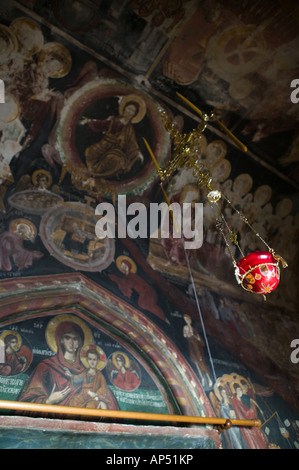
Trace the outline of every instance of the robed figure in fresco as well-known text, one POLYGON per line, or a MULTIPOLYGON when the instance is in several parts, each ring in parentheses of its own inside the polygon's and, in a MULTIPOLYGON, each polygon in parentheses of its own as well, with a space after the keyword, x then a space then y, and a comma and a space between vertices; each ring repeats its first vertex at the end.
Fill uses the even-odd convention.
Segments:
POLYGON ((83 373, 76 376, 71 377, 72 382, 75 386, 76 384, 81 385, 79 390, 71 399, 69 403, 70 406, 101 409, 118 409, 118 404, 112 393, 108 388, 105 377, 99 369, 100 363, 100 356, 96 347, 91 345, 87 351, 85 356, 88 367, 83 373))
POLYGON ((7 376, 12 375, 16 375, 25 371, 29 366, 32 358, 32 354, 30 350, 27 346, 21 344, 21 339, 20 335, 15 332, 8 330, 10 331, 5 332, 0 336, 0 340, 3 341, 5 348, 5 362, 0 363, 0 375, 7 376))
POLYGON ((190 315, 184 315, 184 319, 187 325, 184 325, 183 332, 184 337, 188 340, 190 356, 195 365, 200 377, 202 386, 212 387, 213 383, 210 376, 208 367, 205 361, 204 355, 204 351, 205 343, 203 339, 192 326, 192 321, 190 315))
POLYGON ((57 326, 55 334, 55 339, 57 346, 57 354, 44 360, 38 365, 27 381, 20 397, 20 401, 58 405, 68 405, 71 399, 78 390, 80 385, 74 385, 70 379, 70 374, 76 376, 84 372, 84 367, 80 360, 80 350, 84 341, 84 335, 82 330, 79 325, 70 321, 64 321, 57 326))
POLYGON ((149 311, 164 321, 169 323, 162 309, 157 305, 158 297, 156 291, 141 277, 136 272, 136 265, 134 261, 125 256, 120 256, 116 262, 118 268, 125 276, 123 279, 113 274, 109 274, 109 278, 116 283, 121 292, 128 298, 132 297, 134 290, 138 295, 138 306, 142 309, 149 311))
MULTIPOLYGON (((252 420, 257 419, 257 402, 248 396, 246 402, 245 401, 246 397, 243 396, 243 392, 241 387, 239 384, 235 384, 234 388, 235 390, 235 394, 232 399, 232 405, 236 415, 236 419, 243 419, 252 420)), ((262 430, 256 427, 249 428, 245 427, 241 427, 241 432, 245 442, 250 449, 267 449, 267 443, 266 438, 262 430)))
POLYGON ((55 341, 57 348, 57 354, 50 358, 45 359, 39 364, 28 379, 21 395, 20 401, 48 404, 88 408, 109 409, 118 409, 118 405, 111 391, 109 390, 104 376, 99 369, 100 363, 100 358, 95 346, 90 345, 85 358, 86 369, 81 361, 81 350, 84 344, 84 333, 78 324, 68 320, 59 322, 55 330, 55 341))
POLYGON ((111 380, 113 384, 118 388, 125 391, 130 391, 134 390, 139 387, 140 383, 140 379, 139 375, 137 371, 134 367, 126 354, 122 353, 115 353, 112 360, 116 368, 117 369, 112 369, 111 374, 111 380))
POLYGON ((15 265, 19 271, 20 270, 30 267, 34 261, 43 257, 43 253, 37 250, 31 250, 24 247, 24 241, 29 241, 34 242, 36 234, 36 228, 33 223, 26 219, 15 219, 11 222, 9 231, 6 231, 0 234, 0 270, 5 271, 12 271, 15 265))
POLYGON ((119 112, 119 116, 112 116, 103 120, 83 117, 80 122, 81 125, 88 124, 91 130, 98 133, 104 133, 104 136, 97 142, 86 148, 85 153, 86 162, 89 170, 97 176, 110 177, 129 172, 137 160, 143 161, 143 156, 138 145, 133 124, 140 121, 143 117, 145 113, 145 105, 143 101, 140 97, 133 95, 129 95, 121 100, 119 112))

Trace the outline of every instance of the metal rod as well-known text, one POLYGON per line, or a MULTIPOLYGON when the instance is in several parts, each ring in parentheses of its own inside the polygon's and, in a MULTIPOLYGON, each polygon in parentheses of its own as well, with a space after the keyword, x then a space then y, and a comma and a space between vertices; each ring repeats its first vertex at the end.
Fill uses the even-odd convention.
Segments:
POLYGON ((207 120, 208 118, 208 116, 204 114, 201 110, 190 101, 182 95, 181 94, 177 92, 177 95, 197 113, 203 120, 207 120))
MULTIPOLYGON (((95 418, 100 417, 129 419, 140 420, 179 422, 203 424, 226 425, 228 420, 224 418, 205 417, 164 414, 151 413, 116 410, 112 410, 94 409, 45 404, 13 401, 0 400, 0 409, 4 409, 29 412, 50 413, 55 413, 67 415, 71 415, 90 416, 95 418)), ((262 422, 258 419, 248 420, 230 419, 231 425, 238 426, 260 427, 262 422)))
POLYGON ((215 121, 219 126, 231 139, 243 152, 247 152, 247 146, 246 146, 230 131, 219 119, 215 117, 214 119, 215 121))
POLYGON ((144 138, 143 137, 144 142, 151 157, 153 162, 155 165, 158 172, 159 174, 160 169, 159 165, 156 159, 154 154, 151 149, 146 139, 144 138))
MULTIPOLYGON (((212 118, 218 125, 243 152, 247 152, 247 147, 229 130, 219 119, 214 116, 212 118)), ((184 96, 177 92, 177 95, 197 113, 204 121, 207 121, 212 117, 205 114, 196 106, 186 98, 184 96)))

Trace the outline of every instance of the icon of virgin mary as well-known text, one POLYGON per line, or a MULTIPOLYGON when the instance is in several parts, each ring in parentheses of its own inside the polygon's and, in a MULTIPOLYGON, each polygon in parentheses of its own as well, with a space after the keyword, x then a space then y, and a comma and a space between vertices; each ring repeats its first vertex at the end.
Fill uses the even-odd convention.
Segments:
POLYGON ((71 399, 76 392, 79 385, 75 386, 70 378, 81 374, 85 369, 80 360, 80 352, 86 338, 83 330, 77 322, 66 319, 60 322, 55 322, 54 329, 54 338, 51 339, 55 344, 57 351, 56 355, 45 359, 39 363, 27 381, 20 397, 20 401, 49 404, 58 405, 68 405, 71 399))

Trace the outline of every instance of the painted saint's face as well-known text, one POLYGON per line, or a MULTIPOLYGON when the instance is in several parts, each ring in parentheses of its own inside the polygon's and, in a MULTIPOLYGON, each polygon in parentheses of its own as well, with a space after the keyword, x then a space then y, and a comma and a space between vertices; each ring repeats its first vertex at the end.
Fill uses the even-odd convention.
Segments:
POLYGON ((17 349, 17 339, 12 339, 9 344, 9 345, 11 349, 11 350, 16 351, 17 349))
POLYGON ((116 360, 117 363, 120 369, 122 366, 124 366, 124 365, 123 361, 121 357, 117 357, 116 360))
POLYGON ((98 358, 96 354, 88 354, 87 361, 91 369, 95 369, 97 365, 98 361, 98 358))
POLYGON ((53 72, 60 71, 58 70, 62 67, 61 66, 60 62, 56 59, 50 56, 42 62, 42 67, 43 71, 47 74, 49 74, 53 72))
POLYGON ((30 227, 25 224, 21 223, 17 225, 17 234, 23 238, 25 237, 26 238, 30 240, 32 240, 34 237, 34 235, 31 230, 30 227))
POLYGON ((129 268, 127 264, 122 262, 121 265, 121 267, 126 275, 127 274, 130 272, 129 268))
POLYGON ((46 188, 48 183, 48 179, 44 176, 41 176, 39 179, 38 184, 39 182, 39 187, 44 188, 46 188))
POLYGON ((136 106, 132 104, 128 104, 124 109, 123 116, 129 120, 130 120, 137 114, 137 110, 136 106))
POLYGON ((64 334, 61 340, 66 352, 73 353, 75 353, 77 350, 79 346, 79 337, 74 333, 71 332, 64 334))

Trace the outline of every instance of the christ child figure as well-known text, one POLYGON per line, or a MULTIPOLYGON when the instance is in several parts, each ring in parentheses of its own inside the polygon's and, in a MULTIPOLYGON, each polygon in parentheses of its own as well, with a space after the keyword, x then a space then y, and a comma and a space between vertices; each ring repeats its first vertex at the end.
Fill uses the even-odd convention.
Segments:
POLYGON ((99 354, 97 350, 90 347, 86 353, 85 359, 89 367, 81 374, 75 377, 72 377, 72 382, 75 382, 74 385, 80 385, 80 389, 73 397, 70 404, 71 406, 88 408, 105 409, 115 409, 115 401, 112 394, 109 390, 104 376, 98 368, 100 360, 99 354))

